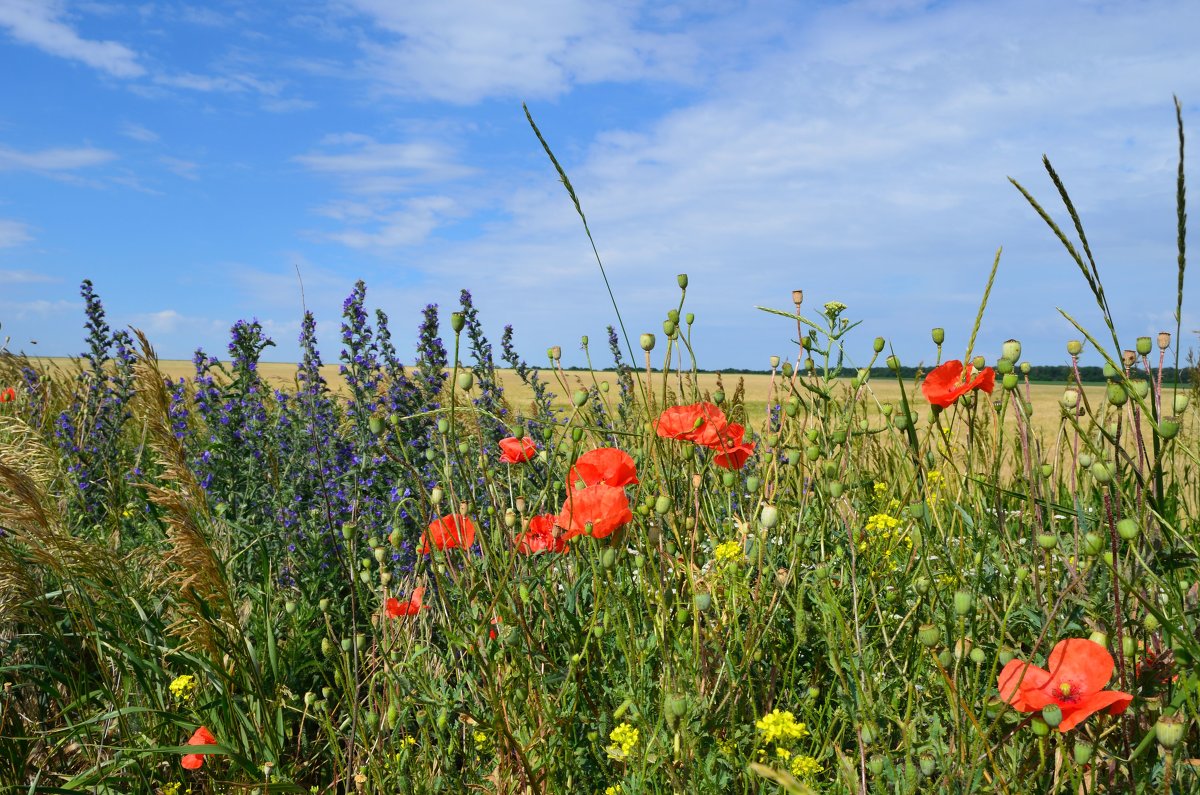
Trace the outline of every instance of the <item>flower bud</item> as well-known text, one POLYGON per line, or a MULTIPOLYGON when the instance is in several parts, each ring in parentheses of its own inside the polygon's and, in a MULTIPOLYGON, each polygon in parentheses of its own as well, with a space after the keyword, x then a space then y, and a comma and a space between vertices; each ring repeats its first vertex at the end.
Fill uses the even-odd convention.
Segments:
POLYGON ((900 368, 900 361, 897 355, 892 354, 887 357, 886 362, 887 367, 894 373, 898 372, 900 368))
POLYGON ((932 624, 922 624, 918 629, 918 639, 921 644, 928 648, 936 647, 941 639, 941 632, 939 628, 932 624))
POLYGON ((867 769, 871 772, 873 776, 880 776, 883 770, 885 761, 883 756, 879 754, 874 754, 867 760, 867 769))
POLYGON ((713 401, 717 406, 722 405, 725 401, 726 397, 725 393, 721 390, 716 390, 712 395, 713 401))
POLYGON ((1152 614, 1147 614, 1143 620, 1142 623, 1143 628, 1148 632, 1152 633, 1157 631, 1161 627, 1159 620, 1152 614))
POLYGON ((873 342, 873 349, 875 353, 880 353, 884 349, 886 342, 883 337, 876 337, 873 342))
POLYGON ((1067 351, 1072 357, 1076 357, 1081 353, 1083 345, 1081 341, 1077 340, 1070 340, 1067 344, 1067 351))
POLYGON ((1156 739, 1160 745, 1167 749, 1173 749, 1183 738, 1187 725, 1185 720, 1180 715, 1161 715, 1154 726, 1156 739))
POLYGON ((1089 640, 1108 649, 1108 636, 1103 632, 1098 630, 1092 632, 1089 637, 1089 640))
POLYGON ((1089 532, 1083 536, 1082 546, 1084 553, 1089 556, 1095 556, 1101 553, 1104 548, 1104 541, 1103 537, 1096 533, 1089 532))
POLYGON ((473 373, 470 371, 464 371, 459 373, 456 380, 458 387, 464 391, 469 391, 473 385, 473 373))
POLYGON ((940 327, 933 328, 931 333, 934 344, 939 346, 944 343, 945 335, 944 328, 940 327))
POLYGON ((643 351, 649 352, 653 350, 655 346, 655 336, 651 333, 643 333, 640 337, 640 346, 643 351))
POLYGON ((1157 346, 1160 351, 1164 351, 1170 346, 1171 338, 1170 332, 1162 331, 1157 334, 1157 346))
POLYGON ((768 505, 763 507, 760 517, 760 521, 763 527, 770 529, 774 527, 778 522, 778 509, 772 505, 768 505))
POLYGON ((960 616, 964 616, 971 612, 973 605, 973 596, 969 591, 963 590, 959 590, 954 593, 953 600, 953 604, 955 613, 960 616))
POLYGON ((1009 360, 1010 362, 1015 363, 1019 361, 1022 351, 1021 343, 1015 339, 1009 339, 1002 344, 1002 357, 1009 360))
POLYGON ((1174 414, 1179 415, 1185 412, 1189 404, 1189 395, 1185 393, 1176 393, 1173 399, 1173 404, 1174 414))
POLYGON ((450 324, 453 331, 457 334, 462 330, 465 324, 465 318, 463 312, 452 312, 450 318, 450 324))
POLYGON ((318 605, 319 609, 322 613, 327 612, 330 606, 330 600, 327 598, 323 598, 319 600, 318 605))
POLYGON ((686 290, 688 286, 688 275, 685 273, 681 273, 677 275, 677 284, 682 290, 686 290))

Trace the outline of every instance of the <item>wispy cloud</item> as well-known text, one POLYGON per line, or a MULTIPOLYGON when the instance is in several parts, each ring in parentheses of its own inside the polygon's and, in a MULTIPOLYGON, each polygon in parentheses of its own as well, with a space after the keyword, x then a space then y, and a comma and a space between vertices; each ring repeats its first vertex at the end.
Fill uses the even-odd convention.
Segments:
POLYGON ((182 178, 190 180, 195 180, 199 179, 198 170, 200 165, 195 162, 179 158, 168 156, 163 156, 158 159, 169 171, 182 178))
MULTIPOLYGON (((22 222, 10 219, 0 219, 0 248, 14 247, 29 242, 33 239, 29 226, 22 222)), ((5 274, 11 275, 19 272, 5 271, 0 271, 0 282, 5 281, 5 274)))
POLYGON ((53 283, 60 282, 62 279, 47 274, 26 270, 0 270, 0 284, 6 284, 10 285, 21 284, 53 283))
POLYGON ((378 192, 395 189, 399 186, 458 179, 472 174, 473 170, 459 162, 451 148, 441 143, 432 141, 413 141, 398 143, 381 143, 369 136, 353 133, 327 135, 322 141, 323 149, 294 157, 295 161, 312 170, 349 180, 360 192, 378 192))
POLYGON ((694 41, 676 33, 655 32, 640 24, 637 4, 563 0, 547 3, 480 3, 469 0, 448 0, 436 3, 397 3, 386 0, 350 0, 350 6, 369 18, 385 35, 364 44, 367 71, 391 93, 468 105, 491 96, 556 97, 575 84, 617 80, 686 80, 701 54, 694 41))
POLYGON ((160 139, 159 135, 145 126, 131 122, 124 122, 120 127, 120 133, 130 139, 144 143, 157 143, 160 139))
POLYGON ((38 48, 51 55, 77 61, 116 77, 133 78, 142 76, 147 71, 138 62, 138 55, 126 45, 112 41, 100 41, 83 38, 65 21, 63 4, 57 0, 0 0, 0 23, 15 40, 38 48))
POLYGON ((25 170, 45 172, 58 172, 71 171, 101 165, 116 158, 116 154, 107 150, 89 146, 69 148, 54 148, 31 151, 23 151, 0 145, 0 170, 25 170))

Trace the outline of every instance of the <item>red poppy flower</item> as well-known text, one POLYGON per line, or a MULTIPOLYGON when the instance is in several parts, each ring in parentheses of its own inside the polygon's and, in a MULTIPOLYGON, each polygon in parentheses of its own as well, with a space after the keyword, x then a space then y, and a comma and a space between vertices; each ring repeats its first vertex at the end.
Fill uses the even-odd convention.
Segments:
POLYGON ((577 460, 571 472, 570 483, 581 480, 588 486, 603 483, 612 486, 622 487, 639 483, 633 459, 625 452, 616 448, 598 448, 582 454, 577 460))
POLYGON ((455 547, 468 548, 474 543, 476 530, 470 519, 466 515, 452 514, 440 518, 431 523, 422 537, 422 546, 418 549, 419 554, 428 554, 430 550, 430 544, 442 551, 455 547))
POLYGON ((408 600, 401 602, 396 597, 391 597, 386 600, 385 609, 388 615, 394 618, 415 615, 423 609, 429 609, 428 605, 422 605, 423 595, 425 591, 425 587, 417 587, 412 592, 408 600))
POLYGON ((512 436, 499 440, 499 445, 501 449, 500 462, 510 464, 518 464, 529 460, 538 452, 534 443, 529 437, 516 438, 512 436))
POLYGON ((927 374, 921 385, 922 393, 931 404, 946 408, 950 406, 961 396, 972 390, 981 389, 991 395, 995 381, 995 372, 988 366, 978 373, 972 365, 965 365, 957 360, 949 360, 927 374))
POLYGON ((632 521, 633 515, 624 489, 601 483, 570 491, 559 515, 556 520, 557 525, 565 530, 561 540, 566 540, 589 532, 587 525, 591 525, 590 534, 597 539, 607 537, 624 524, 632 521))
POLYGON ((1001 697, 1019 711, 1028 712, 1038 711, 1050 704, 1059 705, 1063 716, 1058 728, 1060 732, 1068 731, 1097 711, 1105 708, 1109 714, 1120 714, 1130 705, 1133 696, 1123 692, 1102 689, 1112 678, 1114 659, 1104 647, 1088 639, 1070 638, 1059 642, 1050 653, 1048 671, 1018 660, 1011 660, 999 673, 998 684, 1001 697))
POLYGON ((528 555, 544 552, 562 553, 568 550, 568 545, 557 534, 555 525, 556 517, 551 514, 543 514, 530 518, 528 529, 517 536, 514 542, 518 552, 528 555))
POLYGON ((713 459, 714 464, 725 469, 740 470, 745 464, 755 448, 755 443, 743 443, 744 427, 736 423, 730 423, 720 435, 719 443, 712 448, 718 452, 713 459))
MULTIPOLYGON (((186 745, 212 745, 217 743, 216 739, 206 727, 200 726, 187 741, 186 745)), ((181 762, 181 766, 186 769, 193 770, 198 769, 202 766, 204 759, 204 754, 198 753, 191 753, 183 756, 181 762)))
POLYGON ((0 403, 9 402, 14 402, 17 396, 15 388, 9 387, 3 390, 0 390, 0 403))
POLYGON ((498 627, 501 622, 501 618, 499 616, 495 616, 490 623, 494 626, 491 628, 489 628, 489 640, 494 639, 499 635, 495 627, 498 627))
POLYGON ((699 445, 713 447, 719 443, 721 432, 727 427, 727 420, 722 410, 712 403, 703 402, 684 406, 674 406, 663 411, 658 420, 656 430, 657 435, 673 439, 691 441, 699 445))

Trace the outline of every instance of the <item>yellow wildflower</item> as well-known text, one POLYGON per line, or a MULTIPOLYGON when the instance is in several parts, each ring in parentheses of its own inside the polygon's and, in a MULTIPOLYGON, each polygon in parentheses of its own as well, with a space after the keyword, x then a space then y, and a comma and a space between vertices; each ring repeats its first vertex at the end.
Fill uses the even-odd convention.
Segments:
POLYGON ((891 530, 898 528, 901 523, 899 519, 890 515, 885 513, 871 515, 866 522, 866 530, 870 531, 891 530))
POLYGON ((172 782, 162 786, 161 791, 161 795, 178 795, 181 785, 179 782, 172 782))
POLYGON ((808 777, 819 773, 823 771, 822 767, 816 759, 810 756, 801 755, 793 758, 790 765, 790 770, 795 777, 799 778, 808 777))
POLYGON ((875 481, 873 485, 873 490, 875 495, 881 497, 887 493, 888 489, 888 484, 885 482, 875 481))
POLYGON ((801 722, 796 722, 794 714, 790 711, 782 711, 776 709, 756 722, 756 727, 764 734, 764 744, 786 744, 792 741, 801 739, 809 734, 806 725, 801 722))
POLYGON ((715 559, 719 562, 735 562, 741 560, 744 554, 741 544, 733 540, 721 543, 714 550, 715 559))
POLYGON ((629 756, 639 741, 639 730, 627 723, 621 722, 610 734, 611 745, 606 749, 610 755, 617 759, 623 759, 629 756))
POLYGON ((174 679, 169 686, 170 693, 177 699, 182 700, 190 699, 193 696, 197 686, 196 678, 189 674, 184 674, 174 679))
POLYGON ((620 795, 623 791, 620 785, 610 785, 604 790, 604 795, 620 795))

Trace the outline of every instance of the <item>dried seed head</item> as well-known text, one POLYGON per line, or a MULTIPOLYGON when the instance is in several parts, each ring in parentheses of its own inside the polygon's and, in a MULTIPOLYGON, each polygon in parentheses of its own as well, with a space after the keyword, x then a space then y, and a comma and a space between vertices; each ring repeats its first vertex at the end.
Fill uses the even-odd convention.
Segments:
POLYGON ((792 290, 792 300, 798 311, 802 304, 804 296, 803 290, 792 290))
POLYGON ((1170 346, 1171 338, 1170 332, 1164 331, 1160 331, 1157 336, 1157 345, 1160 351, 1165 351, 1170 346))
POLYGON ((1122 363, 1125 368, 1133 367, 1136 363, 1138 354, 1135 350, 1126 349, 1122 351, 1122 363))

